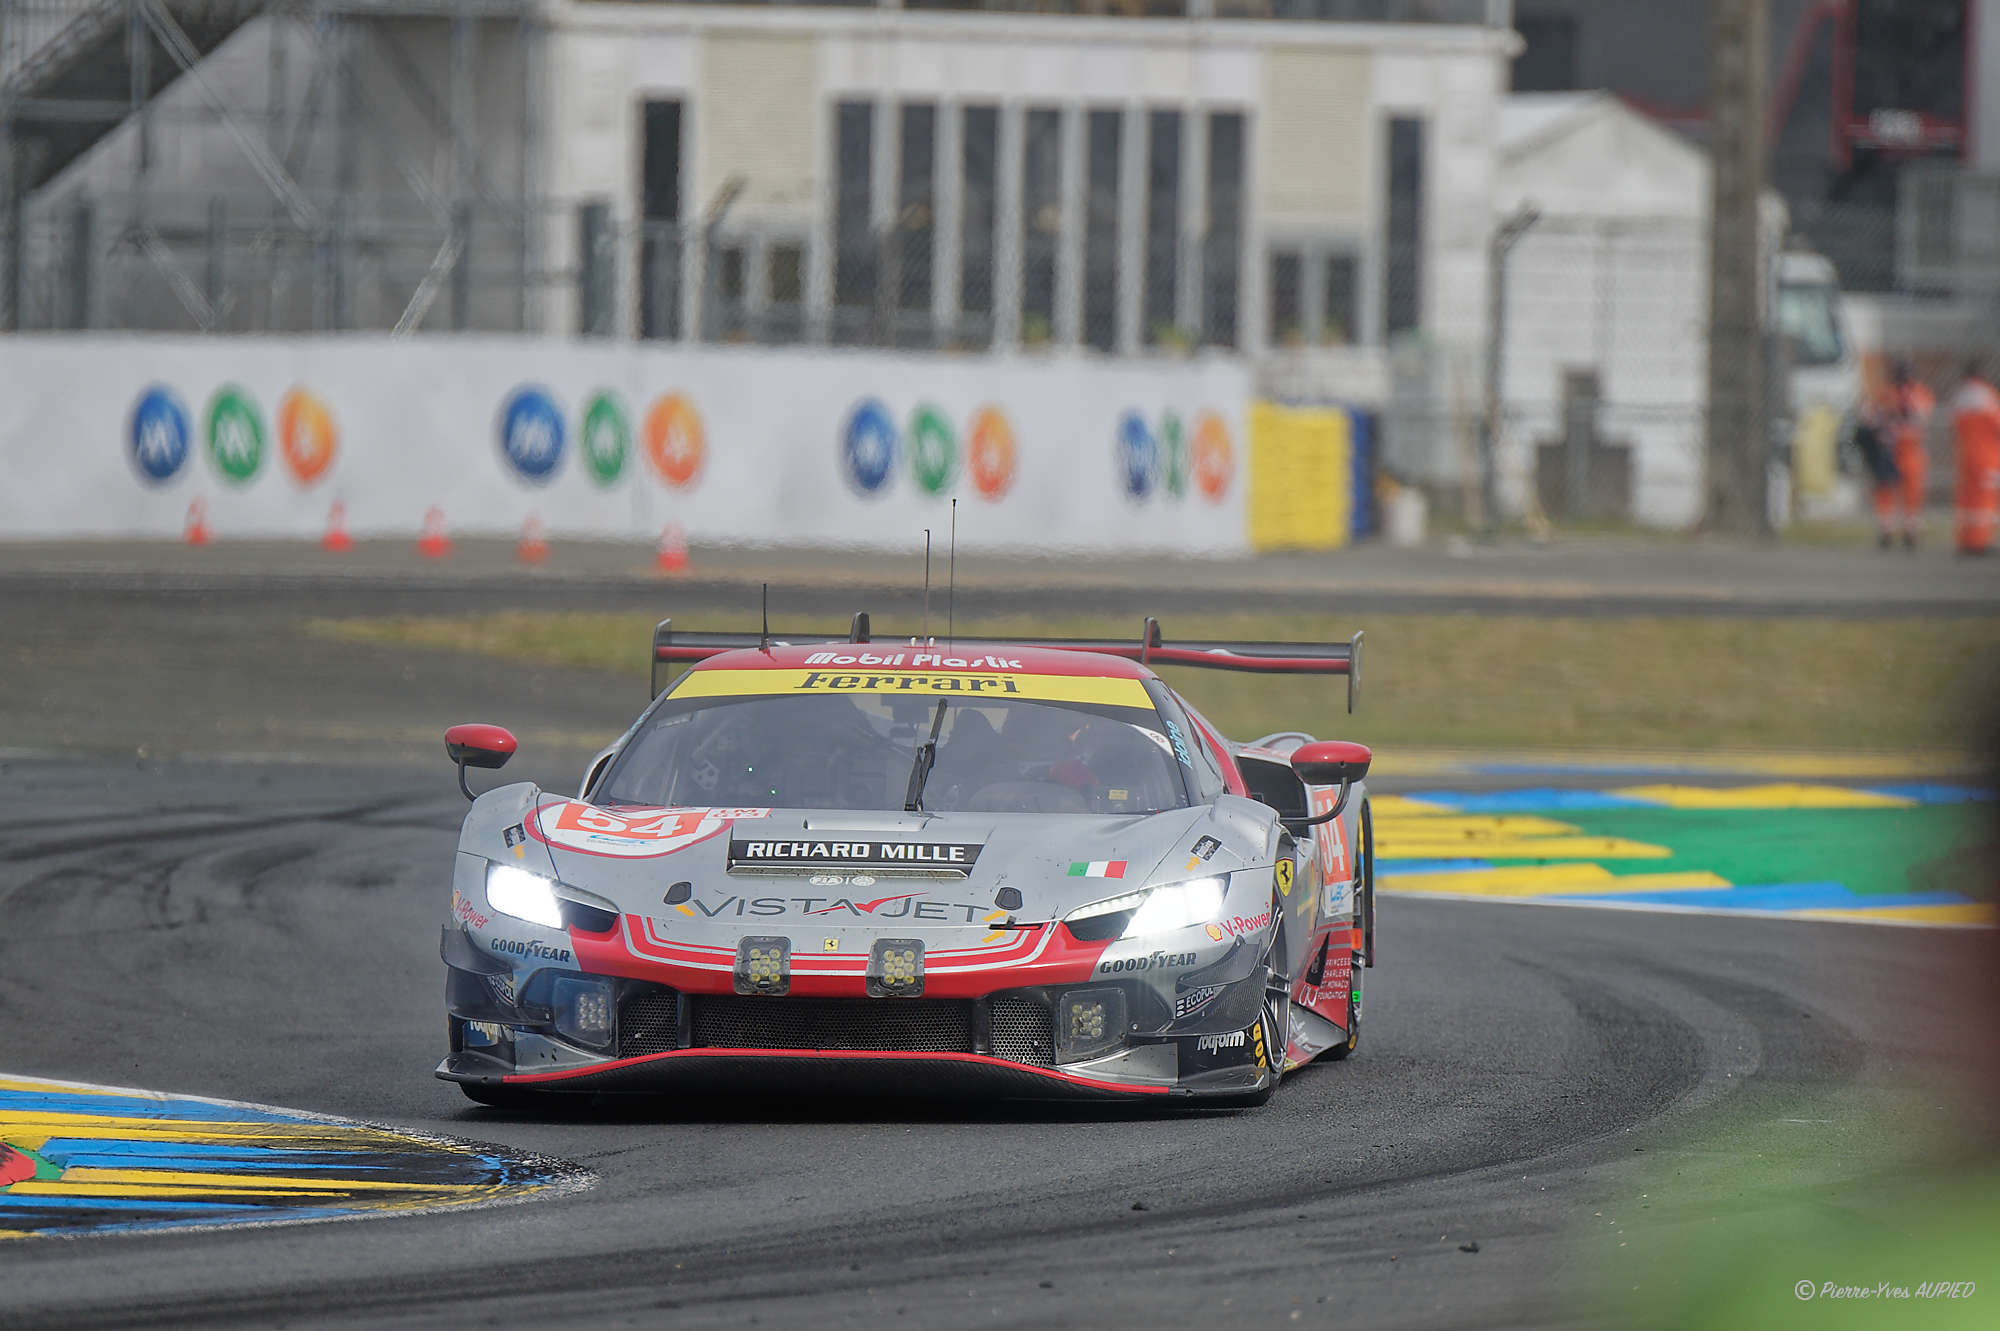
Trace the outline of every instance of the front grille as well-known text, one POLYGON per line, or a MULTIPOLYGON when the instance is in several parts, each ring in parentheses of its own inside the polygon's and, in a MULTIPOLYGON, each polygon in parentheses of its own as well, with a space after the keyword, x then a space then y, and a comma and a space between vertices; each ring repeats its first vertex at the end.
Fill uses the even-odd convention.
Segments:
POLYGON ((1037 1066, 1053 1067, 1053 1027, 1051 1013, 1046 1006, 1023 997, 1003 996, 992 999, 990 1007, 990 1025, 993 1053, 995 1057, 1037 1066))
POLYGON ((693 1044, 713 1048, 953 1052, 973 1051, 972 1005, 958 1000, 893 999, 800 999, 702 995, 693 999, 693 1044))
POLYGON ((649 985, 627 992, 619 1010, 618 1033, 618 1056, 631 1057, 664 1052, 678 1048, 678 995, 670 989, 649 985))

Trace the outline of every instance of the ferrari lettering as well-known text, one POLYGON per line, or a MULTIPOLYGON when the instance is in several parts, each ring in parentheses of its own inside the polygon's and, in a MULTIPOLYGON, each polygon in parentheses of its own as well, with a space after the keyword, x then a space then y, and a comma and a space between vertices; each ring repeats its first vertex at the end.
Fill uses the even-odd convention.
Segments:
POLYGON ((1021 692, 1018 681, 1007 675, 930 675, 910 673, 882 674, 838 673, 811 671, 794 687, 800 690, 864 691, 869 692, 893 691, 927 693, 1017 694, 1021 692))
POLYGON ((1099 974, 1139 972, 1192 965, 1196 959, 1196 954, 1191 952, 1170 953, 1155 952, 1144 956, 1114 959, 1101 962, 1098 967, 1099 974))

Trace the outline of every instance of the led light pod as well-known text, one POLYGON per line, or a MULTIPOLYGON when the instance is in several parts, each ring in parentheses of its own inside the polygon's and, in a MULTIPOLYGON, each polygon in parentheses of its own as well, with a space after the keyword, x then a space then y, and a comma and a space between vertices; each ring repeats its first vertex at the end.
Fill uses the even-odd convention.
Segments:
POLYGON ((872 947, 866 977, 866 992, 871 997, 914 997, 922 994, 924 983, 924 945, 921 939, 877 939, 872 947))
POLYGON ((1127 1025, 1125 992, 1121 989, 1108 987, 1068 991, 1061 995, 1055 1014, 1057 1062, 1062 1063, 1078 1062, 1110 1052, 1124 1045, 1127 1025))
POLYGON ((594 1047, 605 1047, 611 1043, 613 1031, 612 996, 609 982, 595 977, 563 976, 554 981, 552 998, 555 1027, 559 1033, 579 1043, 594 1047))
POLYGON ((791 942, 788 938, 755 936, 742 938, 739 942, 734 968, 734 987, 737 994, 748 995, 781 996, 789 992, 791 942))

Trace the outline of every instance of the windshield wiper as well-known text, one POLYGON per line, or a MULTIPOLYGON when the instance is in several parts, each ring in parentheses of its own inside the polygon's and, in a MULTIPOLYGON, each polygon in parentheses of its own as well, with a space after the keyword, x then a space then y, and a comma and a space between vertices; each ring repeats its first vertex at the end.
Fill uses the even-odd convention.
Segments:
POLYGON ((923 811, 922 798, 924 786, 934 765, 937 743, 945 713, 947 699, 940 698, 928 738, 918 747, 906 793, 905 811, 919 812, 923 811))

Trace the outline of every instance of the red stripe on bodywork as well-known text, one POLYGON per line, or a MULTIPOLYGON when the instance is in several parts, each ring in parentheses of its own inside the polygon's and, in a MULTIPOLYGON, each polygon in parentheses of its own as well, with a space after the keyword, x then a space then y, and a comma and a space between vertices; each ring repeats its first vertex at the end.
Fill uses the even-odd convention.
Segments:
POLYGON ((855 1061, 893 1061, 973 1064, 1029 1073, 1064 1083, 1120 1093, 1166 1094, 1170 1089, 1162 1086, 1130 1085, 1056 1071, 979 1054, 918 1051, 841 1051, 698 1048, 613 1060, 580 1068, 504 1075, 502 1081, 509 1084, 532 1084, 570 1080, 610 1070, 694 1057, 855 1061))

